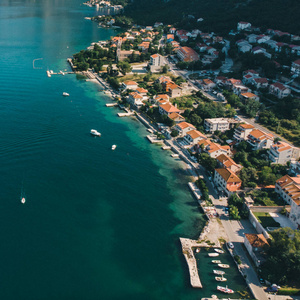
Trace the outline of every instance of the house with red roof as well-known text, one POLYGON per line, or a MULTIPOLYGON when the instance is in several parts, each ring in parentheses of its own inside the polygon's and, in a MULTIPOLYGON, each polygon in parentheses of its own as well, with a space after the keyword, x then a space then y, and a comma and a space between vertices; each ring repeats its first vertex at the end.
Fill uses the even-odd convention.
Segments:
POLYGON ((231 158, 227 155, 226 154, 222 154, 218 156, 217 155, 216 159, 218 163, 218 165, 222 168, 229 169, 236 174, 238 172, 243 168, 242 166, 238 164, 231 158))
POLYGON ((251 82, 249 83, 253 85, 254 85, 256 89, 265 88, 269 87, 268 86, 268 80, 267 78, 263 78, 257 77, 259 78, 252 78, 251 82))
POLYGON ((221 168, 217 169, 215 169, 214 178, 214 182, 218 189, 222 191, 228 196, 229 196, 240 189, 242 184, 242 180, 233 172, 229 169, 221 168))
POLYGON ((206 139, 206 136, 199 131, 194 129, 192 130, 187 132, 185 136, 184 135, 184 140, 190 145, 194 145, 198 143, 201 139, 206 139))
POLYGON ((292 63, 291 70, 292 72, 299 75, 300 73, 300 59, 297 60, 292 63))
POLYGON ((180 113, 180 110, 175 106, 168 102, 169 103, 161 104, 159 106, 159 112, 160 114, 169 116, 170 114, 175 112, 176 113, 180 113))
POLYGON ((239 127, 238 127, 235 129, 233 138, 238 142, 245 140, 246 140, 251 131, 254 129, 254 126, 249 124, 240 124, 239 127))
POLYGON ((282 141, 278 141, 278 142, 272 145, 268 151, 269 159, 270 159, 272 163, 281 164, 285 164, 289 161, 294 160, 298 160, 300 156, 300 149, 292 146, 282 141))
POLYGON ((191 124, 187 122, 181 122, 177 124, 174 128, 174 129, 178 131, 179 135, 184 136, 188 133, 187 132, 194 130, 196 130, 195 126, 194 126, 191 124))
POLYGON ((275 96, 280 99, 281 99, 290 95, 291 91, 288 87, 283 84, 279 82, 275 82, 269 86, 269 93, 275 96))
POLYGON ((269 149, 272 145, 274 141, 274 138, 272 134, 269 134, 262 131, 258 129, 253 129, 249 134, 247 138, 247 142, 252 146, 253 151, 258 150, 265 149, 269 149))
POLYGON ((180 47, 177 52, 177 54, 178 58, 182 61, 190 62, 199 60, 199 56, 197 52, 195 52, 192 48, 188 47, 180 47))

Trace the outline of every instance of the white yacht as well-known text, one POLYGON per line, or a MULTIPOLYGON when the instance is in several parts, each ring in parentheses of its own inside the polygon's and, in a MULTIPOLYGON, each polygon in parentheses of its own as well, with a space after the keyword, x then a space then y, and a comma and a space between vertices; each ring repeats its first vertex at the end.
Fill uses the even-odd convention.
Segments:
POLYGON ((97 136, 101 136, 101 133, 94 129, 91 129, 90 133, 92 134, 90 135, 97 136))
POLYGON ((69 97, 69 93, 65 92, 63 92, 63 96, 67 97, 68 95, 69 97))
POLYGON ((117 146, 116 145, 112 145, 112 150, 115 150, 117 146))
POLYGON ((21 199, 21 203, 24 204, 26 201, 25 197, 22 197, 21 199))

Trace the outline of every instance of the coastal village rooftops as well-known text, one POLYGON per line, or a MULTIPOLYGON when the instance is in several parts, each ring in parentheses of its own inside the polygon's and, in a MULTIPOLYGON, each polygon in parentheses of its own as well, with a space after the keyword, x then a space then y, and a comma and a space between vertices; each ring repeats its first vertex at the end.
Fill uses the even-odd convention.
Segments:
POLYGON ((219 169, 215 169, 216 172, 220 174, 220 175, 226 182, 227 183, 240 183, 242 182, 240 178, 231 171, 228 169, 221 168, 219 169))
POLYGON ((187 122, 182 122, 176 125, 178 126, 178 127, 182 129, 184 129, 188 127, 195 128, 196 129, 193 125, 187 122))
POLYGON ((250 244, 253 248, 262 248, 269 245, 268 241, 266 239, 263 234, 251 234, 245 233, 245 237, 246 237, 250 244))
POLYGON ((233 159, 232 159, 226 155, 224 154, 220 154, 222 155, 219 155, 216 159, 227 168, 229 168, 234 165, 237 166, 237 165, 234 161, 233 159))
POLYGON ((141 99, 142 101, 143 97, 138 93, 136 92, 132 92, 128 95, 130 95, 135 99, 141 99))
POLYGON ((250 132, 249 137, 254 137, 254 138, 259 140, 263 140, 267 138, 268 139, 273 139, 273 135, 271 134, 264 133, 264 132, 258 129, 255 129, 250 132))
POLYGON ((159 105, 161 108, 162 109, 168 113, 172 113, 174 112, 178 113, 181 111, 178 109, 170 103, 166 103, 164 104, 159 105))
POLYGON ((166 94, 160 94, 154 97, 154 99, 158 101, 161 100, 169 101, 169 96, 166 94))
POLYGON ((281 186, 281 188, 283 188, 291 183, 293 183, 297 185, 300 185, 300 175, 299 175, 296 177, 291 177, 288 175, 286 175, 282 177, 276 181, 276 185, 277 184, 281 186))
POLYGON ((180 120, 181 121, 186 120, 184 119, 185 118, 180 115, 180 114, 173 112, 175 113, 171 113, 168 117, 173 120, 176 120, 176 118, 178 122, 180 120))
POLYGON ((203 79, 203 83, 207 85, 211 84, 215 84, 214 83, 212 80, 208 79, 203 79))
POLYGON ((253 125, 249 124, 241 124, 238 126, 244 129, 252 129, 255 127, 253 125))
POLYGON ((280 141, 276 143, 271 146, 270 148, 276 151, 280 152, 291 149, 292 147, 288 144, 284 142, 280 141))
POLYGON ((148 93, 148 90, 147 90, 143 88, 137 88, 136 91, 141 94, 144 93, 148 93))
POLYGON ((266 78, 254 78, 253 80, 257 83, 268 83, 268 79, 266 78))
POLYGON ((247 93, 242 93, 241 96, 242 96, 249 99, 258 97, 258 96, 250 92, 245 92, 247 93))
POLYGON ((206 136, 197 130, 192 130, 188 132, 187 131, 187 135, 188 135, 193 139, 195 139, 201 137, 206 138, 206 136))
POLYGON ((128 86, 137 85, 139 85, 134 81, 124 81, 123 84, 128 86))
POLYGON ((283 84, 279 82, 275 82, 277 83, 273 83, 272 86, 273 86, 279 89, 280 90, 284 90, 288 88, 283 84))

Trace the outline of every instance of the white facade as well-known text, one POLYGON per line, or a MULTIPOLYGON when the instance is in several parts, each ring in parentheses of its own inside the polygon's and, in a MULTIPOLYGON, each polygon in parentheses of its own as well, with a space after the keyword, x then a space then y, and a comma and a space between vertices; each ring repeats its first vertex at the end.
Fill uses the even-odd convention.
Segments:
POLYGON ((248 29, 252 28, 251 27, 251 23, 247 22, 244 22, 242 21, 237 24, 237 29, 238 31, 248 29))
POLYGON ((240 126, 235 129, 233 138, 239 142, 247 139, 247 138, 250 133, 254 128, 255 127, 249 124, 241 124, 240 126))
POLYGON ((281 164, 285 164, 289 161, 300 158, 299 157, 299 155, 300 149, 291 146, 286 143, 282 142, 278 142, 278 143, 272 145, 269 150, 268 152, 269 158, 272 162, 272 163, 281 164))
POLYGON ((230 129, 230 124, 227 118, 215 118, 213 119, 205 119, 204 126, 205 130, 210 132, 213 133, 213 132, 218 130, 219 131, 224 132, 230 129))
POLYGON ((256 130, 252 130, 248 136, 247 141, 252 147, 253 150, 269 149, 273 143, 274 138, 273 137, 271 134, 267 134, 259 130, 255 129, 256 130))

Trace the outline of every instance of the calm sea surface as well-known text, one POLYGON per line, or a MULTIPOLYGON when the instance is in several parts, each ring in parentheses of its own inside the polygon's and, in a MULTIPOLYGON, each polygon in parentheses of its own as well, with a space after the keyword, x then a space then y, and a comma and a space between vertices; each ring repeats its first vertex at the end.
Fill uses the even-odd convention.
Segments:
POLYGON ((100 86, 71 75, 46 77, 46 69, 57 71, 69 69, 66 58, 86 47, 92 42, 106 39, 115 34, 113 30, 99 29, 96 24, 83 18, 95 15, 95 10, 81 5, 82 0, 0 0, 0 181, 0 299, 183 299, 196 299, 216 293, 216 282, 209 282, 205 285, 205 278, 213 275, 205 273, 200 276, 205 286, 203 290, 194 290, 190 287, 187 269, 180 247, 178 236, 196 238, 203 226, 204 220, 186 186, 189 178, 179 163, 172 159, 169 152, 163 152, 159 147, 149 144, 145 138, 146 130, 136 121, 116 117, 117 109, 104 107, 108 100, 100 91, 100 86), (89 132, 93 127, 103 134, 99 139, 91 137, 89 132), (20 199, 22 188, 26 194, 26 205, 21 205, 20 199), (62 97, 62 92, 69 92, 69 98, 62 97), (111 150, 112 143, 117 145, 116 151, 111 150))

